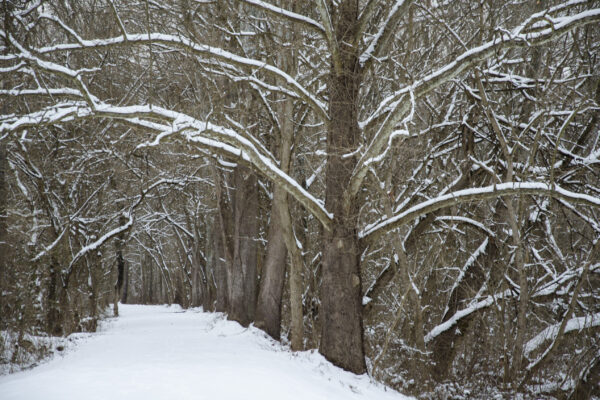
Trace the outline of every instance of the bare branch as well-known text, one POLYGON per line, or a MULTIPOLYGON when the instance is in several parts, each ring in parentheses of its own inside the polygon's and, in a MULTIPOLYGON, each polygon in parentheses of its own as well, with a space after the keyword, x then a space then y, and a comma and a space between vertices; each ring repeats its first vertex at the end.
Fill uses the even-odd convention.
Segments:
POLYGON ((387 98, 379 105, 378 109, 369 119, 368 123, 362 124, 364 129, 368 129, 370 125, 379 119, 378 115, 387 117, 380 127, 358 163, 345 195, 345 199, 350 199, 357 194, 367 173, 371 160, 378 158, 388 144, 389 137, 397 125, 411 110, 412 102, 428 93, 457 76, 461 73, 468 70, 502 50, 512 48, 538 46, 553 40, 574 29, 588 24, 600 22, 600 9, 593 9, 571 16, 554 18, 552 26, 532 32, 526 30, 531 19, 536 17, 539 13, 532 16, 511 33, 504 33, 500 37, 465 52, 450 63, 408 86, 401 89, 387 98))
POLYGON ((368 226, 359 233, 362 243, 372 243, 386 233, 410 222, 421 216, 443 208, 468 202, 484 200, 514 195, 541 195, 584 204, 600 208, 600 199, 589 195, 572 192, 556 186, 537 182, 508 182, 500 184, 477 188, 461 190, 437 197, 414 206, 388 219, 368 226))
POLYGON ((331 54, 334 69, 337 75, 342 75, 342 68, 339 50, 339 46, 334 36, 330 14, 324 1, 325 0, 316 0, 317 5, 320 15, 321 20, 323 24, 325 30, 325 34, 331 54))
POLYGON ((326 37, 326 32, 325 27, 314 20, 301 14, 296 13, 260 0, 236 0, 239 2, 244 3, 259 8, 272 15, 286 19, 292 22, 301 24, 314 30, 326 37))

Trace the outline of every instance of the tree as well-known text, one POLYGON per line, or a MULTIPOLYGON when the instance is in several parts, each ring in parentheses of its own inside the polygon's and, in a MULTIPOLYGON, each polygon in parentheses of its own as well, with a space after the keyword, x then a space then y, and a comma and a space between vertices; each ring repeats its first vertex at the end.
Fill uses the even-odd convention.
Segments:
MULTIPOLYGON (((6 55, 0 57, 5 73, 30 74, 53 84, 42 87, 32 80, 2 92, 6 96, 33 96, 40 101, 29 109, 2 116, 0 134, 38 127, 104 121, 149 133, 135 151, 163 144, 173 138, 187 141, 217 160, 237 163, 230 195, 217 170, 219 211, 214 231, 216 258, 226 260, 229 310, 233 318, 249 324, 253 312, 237 312, 243 284, 255 285, 253 275, 235 262, 237 255, 256 251, 233 243, 234 238, 259 235, 254 226, 226 221, 240 216, 240 195, 257 187, 247 168, 272 182, 277 197, 270 215, 279 217, 288 252, 292 253, 293 220, 286 221, 284 193, 303 206, 322 227, 320 334, 320 352, 337 365, 357 373, 366 373, 363 338, 363 293, 376 302, 398 275, 403 281, 411 306, 404 319, 401 311, 390 326, 412 325, 412 342, 420 353, 433 341, 436 352, 454 358, 449 350, 459 334, 441 335, 457 326, 475 333, 466 317, 495 305, 503 316, 512 298, 518 302, 516 320, 503 324, 505 381, 525 385, 535 367, 527 368, 527 319, 535 308, 531 257, 539 256, 542 270, 552 258, 566 261, 569 279, 581 279, 583 272, 572 274, 575 263, 596 264, 598 188, 598 149, 591 135, 597 125, 597 64, 597 31, 592 28, 600 19, 600 10, 595 1, 571 1, 533 10, 529 5, 459 2, 460 14, 451 5, 432 2, 357 0, 299 2, 290 9, 259 0, 216 2, 152 2, 140 7, 107 1, 96 10, 110 17, 111 32, 88 34, 79 23, 70 23, 58 10, 37 7, 28 13, 31 22, 2 30, 6 55), (228 86, 225 102, 213 103, 219 94, 208 90, 206 100, 194 107, 189 100, 176 101, 175 96, 130 96, 118 101, 96 83, 112 71, 112 64, 103 62, 122 52, 139 58, 139 65, 148 68, 141 77, 168 76, 168 66, 187 61, 201 72, 189 91, 228 86), (304 125, 321 126, 315 158, 323 164, 324 177, 319 199, 297 180, 284 149, 269 151, 273 135, 262 135, 280 118, 270 105, 283 97, 308 111, 304 125), (582 228, 568 241, 581 244, 581 251, 569 258, 553 243, 553 221, 572 217, 582 221, 582 228), (291 67, 274 54, 292 43, 277 39, 279 23, 294 24, 294 42, 299 54, 291 67), (395 237, 387 268, 380 273, 364 266, 376 261, 383 238, 395 237), (421 248, 423 235, 442 226, 447 234, 436 237, 434 251, 421 248), (261 107, 256 120, 241 120, 236 112, 245 109, 244 101, 261 107), (447 264, 446 256, 462 266, 458 275, 444 274, 434 266, 447 264), (435 304, 434 298, 450 288, 447 311, 435 304), (553 90, 565 97, 543 101, 534 94, 553 90), (52 27, 53 36, 32 41, 41 27, 52 27), (545 58, 549 62, 537 78, 529 65, 540 66, 545 58), (559 49, 542 54, 541 45, 560 43, 559 49), (362 290, 365 277, 375 280, 369 289, 362 290), (470 226, 463 235, 456 232, 458 224, 470 226), (401 171, 388 171, 392 158, 401 171), (535 210, 544 217, 527 218, 535 210), (455 247, 443 242, 452 236, 455 247), (483 264, 489 271, 474 271, 483 264), (240 286, 239 276, 249 277, 240 286), (434 305, 425 313, 423 304, 434 305)), ((295 148, 307 145, 309 129, 296 129, 295 148)), ((567 277, 555 270, 547 276, 550 286, 567 277)), ((272 309, 277 309, 281 281, 278 277, 272 309)), ((290 146, 285 133, 280 133, 282 145, 290 146)), ((280 243, 276 254, 280 264, 283 251, 280 243)), ((269 322, 271 333, 276 336, 276 322, 269 322)), ((315 160, 295 152, 295 159, 315 160)), ((573 305, 580 295, 570 291, 573 305)), ((129 63, 116 57, 115 66, 129 63)), ((438 381, 446 374, 436 371, 438 381)))

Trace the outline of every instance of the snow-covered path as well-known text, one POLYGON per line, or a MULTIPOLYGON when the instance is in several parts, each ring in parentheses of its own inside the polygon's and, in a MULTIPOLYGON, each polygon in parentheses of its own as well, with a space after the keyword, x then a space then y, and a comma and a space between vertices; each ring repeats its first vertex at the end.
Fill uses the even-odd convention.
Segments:
POLYGON ((367 376, 357 376, 336 368, 315 352, 292 353, 254 328, 245 329, 236 323, 224 320, 221 315, 191 310, 184 312, 177 307, 121 305, 121 317, 104 323, 98 333, 81 340, 74 348, 35 369, 0 377, 0 399, 61 399, 103 399, 145 399, 234 399, 238 400, 261 399, 312 399, 406 399, 402 395, 371 382, 367 376))

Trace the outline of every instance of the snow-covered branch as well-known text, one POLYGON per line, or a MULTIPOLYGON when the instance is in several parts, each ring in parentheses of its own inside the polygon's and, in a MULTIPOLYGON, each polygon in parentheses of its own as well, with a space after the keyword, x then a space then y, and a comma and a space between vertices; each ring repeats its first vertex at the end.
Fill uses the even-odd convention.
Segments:
POLYGON ((597 207, 600 207, 600 198, 567 190, 560 187, 538 182, 509 182, 478 188, 467 189, 454 192, 434 198, 416 205, 388 219, 369 225, 358 234, 364 243, 374 242, 384 234, 421 216, 443 208, 473 201, 478 201, 500 197, 516 195, 542 195, 597 207))
POLYGON ((447 331, 457 324, 459 320, 473 313, 490 306, 499 299, 512 297, 514 295, 512 291, 507 290, 503 293, 495 296, 489 296, 484 299, 472 304, 464 309, 457 312, 450 318, 446 321, 436 326, 425 335, 425 342, 428 343, 444 332, 447 331))
POLYGON ((307 191, 291 177, 283 172, 272 158, 257 148, 255 143, 232 129, 197 120, 187 115, 155 106, 128 106, 120 107, 107 104, 99 104, 93 110, 83 102, 71 102, 55 106, 23 116, 12 116, 4 120, 0 120, 0 133, 7 131, 13 131, 37 125, 53 124, 87 118, 108 118, 121 120, 129 124, 149 129, 157 133, 153 141, 139 145, 138 147, 156 146, 164 139, 173 135, 182 136, 187 140, 227 156, 232 159, 248 162, 261 174, 281 186, 319 220, 325 228, 329 229, 332 217, 325 209, 323 203, 307 191))
POLYGON ((325 36, 325 28, 321 24, 314 20, 301 14, 296 13, 260 0, 236 0, 238 1, 258 8, 268 13, 277 17, 283 18, 295 23, 299 23, 316 31, 325 36))
POLYGON ((511 32, 503 34, 493 40, 471 49, 458 56, 455 60, 407 86, 400 89, 380 103, 377 109, 365 122, 361 123, 362 128, 366 130, 373 129, 373 124, 384 119, 358 163, 345 195, 347 199, 351 198, 357 194, 367 174, 371 160, 378 158, 380 154, 385 152, 389 142, 389 137, 396 127, 409 113, 414 102, 413 97, 417 99, 421 97, 501 51, 509 48, 528 47, 541 45, 555 39, 572 30, 585 25, 600 22, 600 9, 593 9, 570 16, 552 18, 550 25, 533 31, 527 30, 530 24, 527 23, 533 16, 511 32))
POLYGON ((133 213, 129 212, 124 216, 128 219, 124 224, 119 226, 108 232, 95 241, 81 248, 78 252, 72 259, 67 269, 67 271, 71 270, 72 268, 79 259, 89 252, 97 249, 103 245, 106 242, 117 235, 130 229, 133 224, 134 220, 133 213))
POLYGON ((393 35, 395 27, 412 1, 413 0, 397 0, 391 8, 385 20, 369 44, 366 50, 360 56, 359 61, 363 68, 368 68, 375 57, 377 57, 390 41, 393 35))
MULTIPOLYGON (((263 61, 240 56, 220 48, 197 43, 185 37, 159 33, 150 33, 146 34, 129 34, 103 39, 86 40, 80 39, 78 43, 66 43, 34 49, 37 54, 49 54, 64 51, 94 49, 126 45, 160 45, 178 48, 200 56, 212 58, 222 62, 250 69, 255 72, 262 71, 278 78, 309 105, 325 122, 329 119, 326 105, 288 74, 280 69, 263 61)), ((44 65, 42 60, 35 58, 39 64, 44 65)))
MULTIPOLYGON (((530 340, 525 344, 524 354, 527 358, 532 353, 539 349, 545 342, 556 340, 560 329, 561 323, 557 323, 547 327, 530 340)), ((579 331, 590 328, 600 326, 600 312, 586 316, 572 318, 565 322, 564 334, 575 331, 579 331)))

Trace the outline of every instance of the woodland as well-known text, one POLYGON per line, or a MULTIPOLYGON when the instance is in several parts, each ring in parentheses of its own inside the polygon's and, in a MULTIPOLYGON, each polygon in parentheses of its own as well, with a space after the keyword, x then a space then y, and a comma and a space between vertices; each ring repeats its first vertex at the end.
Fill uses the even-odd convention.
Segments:
POLYGON ((0 364, 25 367, 50 354, 42 338, 96 330, 99 319, 118 314, 118 303, 173 304, 219 312, 244 326, 254 325, 295 351, 315 349, 336 366, 358 374, 365 374, 397 390, 424 399, 513 397, 587 400, 600 393, 600 0, 465 0, 3 0, 0 7, 0 364))

